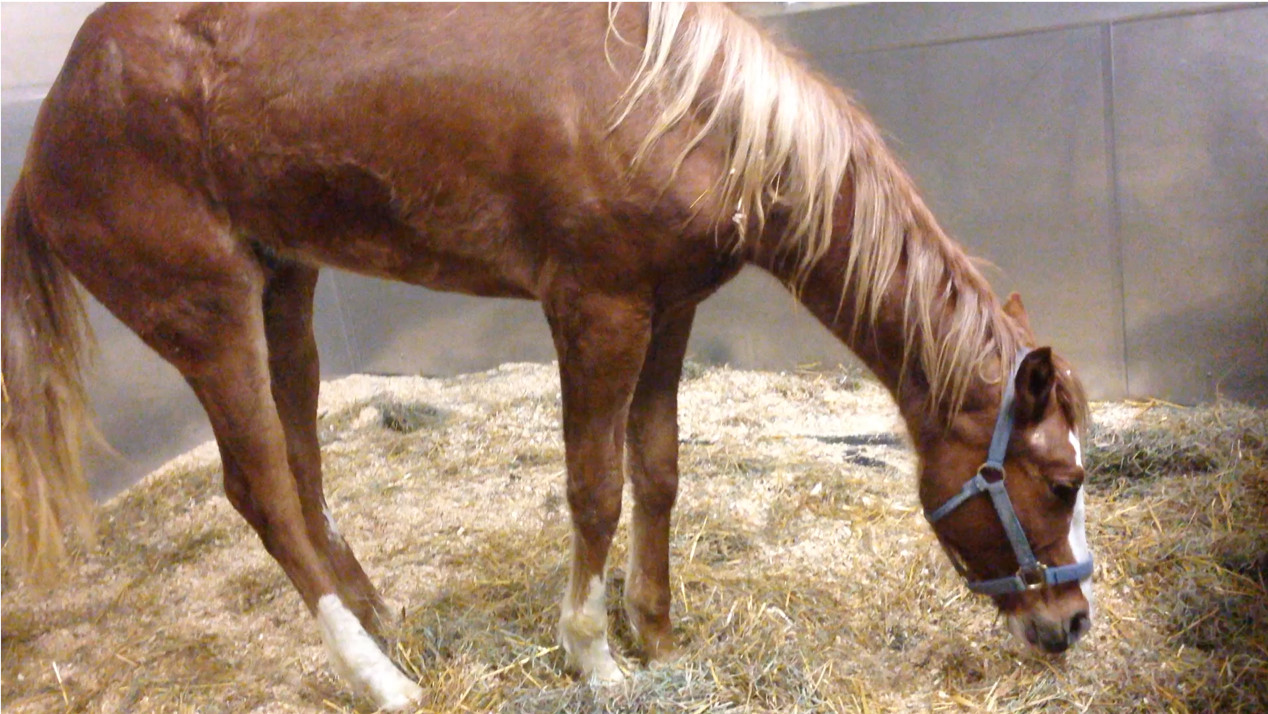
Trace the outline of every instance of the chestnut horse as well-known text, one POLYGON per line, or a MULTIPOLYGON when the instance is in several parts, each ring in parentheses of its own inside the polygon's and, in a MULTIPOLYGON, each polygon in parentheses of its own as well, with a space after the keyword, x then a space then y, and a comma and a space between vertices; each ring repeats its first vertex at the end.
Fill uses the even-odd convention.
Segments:
POLYGON ((81 367, 90 344, 76 281, 183 374, 208 414, 222 456, 226 494, 303 596, 338 671, 384 709, 408 708, 423 692, 391 663, 378 639, 389 611, 332 521, 324 501, 316 424, 319 371, 311 321, 318 270, 327 265, 447 291, 537 299, 545 311, 558 353, 572 533, 571 569, 558 629, 570 666, 597 683, 623 679, 606 639, 604 567, 628 477, 633 498, 625 610, 649 659, 671 653, 668 529, 678 485, 676 394, 695 306, 748 264, 770 271, 889 388, 900 408, 919 459, 919 492, 939 541, 974 589, 990 595, 1017 635, 1045 651, 1061 652, 1090 627, 1090 562, 1084 537, 1079 438, 1087 414, 1082 389, 1066 363, 1035 343, 1019 300, 1001 305, 964 253, 943 233, 867 117, 835 88, 790 58, 752 26, 721 5, 376 5, 104 6, 86 22, 40 112, 22 173, 3 218, 4 490, 12 562, 37 575, 65 556, 64 529, 91 530, 77 452, 86 421, 81 367))

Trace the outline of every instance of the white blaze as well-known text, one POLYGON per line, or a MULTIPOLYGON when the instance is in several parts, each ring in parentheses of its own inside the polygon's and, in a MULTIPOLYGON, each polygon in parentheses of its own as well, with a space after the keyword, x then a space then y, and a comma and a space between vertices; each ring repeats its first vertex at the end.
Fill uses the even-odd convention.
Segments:
MULTIPOLYGON (((1081 562, 1090 558, 1090 551, 1087 544, 1085 510, 1084 489, 1080 488, 1077 495, 1068 538, 1070 547, 1077 562, 1081 562)), ((1092 607, 1093 599, 1091 576, 1080 581, 1080 588, 1089 604, 1089 611, 1092 607)), ((1080 441, 1073 430, 1068 437, 1074 449, 1076 462, 1081 468, 1083 464, 1080 441)))
POLYGON ((328 594, 319 598, 317 606, 317 624, 333 665, 337 672, 352 684, 356 690, 371 697, 379 709, 386 711, 400 711, 408 709, 421 700, 423 692, 418 685, 403 675, 381 650, 353 613, 347 609, 336 594, 328 594))

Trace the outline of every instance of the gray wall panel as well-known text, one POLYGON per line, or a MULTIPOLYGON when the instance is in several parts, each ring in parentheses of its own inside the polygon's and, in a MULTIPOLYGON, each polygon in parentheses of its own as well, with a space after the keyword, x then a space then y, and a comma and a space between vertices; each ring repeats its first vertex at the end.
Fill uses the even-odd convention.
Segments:
POLYGON ((1123 25, 1114 29, 1115 101, 1128 334, 1128 367, 1133 394, 1157 394, 1185 402, 1211 398, 1217 392, 1240 399, 1268 399, 1268 9, 1250 9, 1123 25))
POLYGON ((689 357, 706 363, 726 364, 743 369, 785 370, 809 366, 858 365, 857 359, 807 311, 767 272, 749 267, 699 307, 688 351, 689 357))
MULTIPOLYGON (((316 314, 318 326, 342 321, 346 326, 347 343, 354 369, 331 369, 323 362, 323 373, 329 377, 353 372, 399 374, 450 375, 487 369, 511 361, 549 362, 555 359, 553 343, 540 305, 531 301, 481 298, 435 292, 418 287, 329 270, 323 272, 322 282, 337 286, 339 310, 316 314)), ((748 269, 700 308, 687 353, 692 359, 753 369, 789 369, 810 364, 833 365, 854 363, 850 352, 805 311, 779 283, 760 270, 748 269)))
POLYGON ((99 355, 86 379, 97 425, 110 448, 92 448, 86 457, 86 472, 95 497, 103 498, 118 492, 175 456, 211 438, 211 429, 196 397, 176 369, 162 359, 96 301, 90 299, 88 313, 98 339, 99 355))
POLYGON ((1101 31, 1093 27, 933 46, 880 51, 819 60, 826 73, 854 94, 882 126, 944 227, 973 254, 985 258, 999 268, 985 271, 999 293, 1017 290, 1023 296, 1039 339, 1056 347, 1078 366, 1092 393, 1100 398, 1121 397, 1126 391, 1117 246, 1113 237, 1106 148, 1101 31))
POLYGON ((320 274, 314 298, 314 314, 313 327, 315 340, 318 346, 320 364, 323 375, 344 375, 354 373, 357 367, 354 355, 348 344, 347 326, 341 306, 341 296, 339 286, 336 281, 336 271, 330 270, 320 274))
POLYGON ((554 359, 553 343, 543 314, 538 304, 524 300, 486 299, 431 291, 415 286, 327 270, 322 280, 330 280, 338 289, 348 342, 358 372, 445 375, 488 369, 509 361, 549 361, 554 359))
POLYGON ((841 54, 956 42, 973 39, 1094 25, 1143 17, 1210 11, 1218 6, 1209 3, 1109 2, 1077 2, 930 3, 926 2, 896 3, 875 2, 854 4, 833 9, 768 18, 765 23, 815 57, 828 58, 841 54))

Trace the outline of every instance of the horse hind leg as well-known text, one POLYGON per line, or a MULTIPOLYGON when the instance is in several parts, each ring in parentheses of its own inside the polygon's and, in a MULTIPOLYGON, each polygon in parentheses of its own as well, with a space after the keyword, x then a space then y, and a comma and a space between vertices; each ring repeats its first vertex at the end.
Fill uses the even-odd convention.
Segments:
POLYGON ((267 277, 262 299, 262 320, 267 347, 270 394, 283 434, 290 487, 301 513, 304 531, 335 587, 324 589, 314 602, 309 602, 335 669, 357 689, 371 696, 382 709, 404 709, 421 698, 421 688, 401 674, 384 654, 376 639, 387 611, 378 593, 335 526, 324 498, 316 418, 320 380, 318 354, 312 330, 313 301, 318 269, 295 262, 266 259, 267 277))
POLYGON ((273 398, 263 316, 264 271, 254 253, 210 209, 143 161, 116 157, 115 179, 96 192, 81 195, 52 189, 42 193, 43 210, 58 217, 51 240, 80 282, 123 322, 184 375, 209 417, 223 460, 225 495, 261 538, 267 551, 279 563, 316 619, 335 666, 355 688, 371 696, 382 709, 403 709, 421 698, 421 689, 397 670, 339 598, 331 566, 308 532, 301 497, 289 464, 286 434, 273 398))
POLYGON ((303 500, 290 467, 285 429, 272 395, 259 295, 247 308, 248 317, 238 334, 221 334, 222 350, 198 373, 185 375, 208 413, 222 454, 226 493, 233 504, 259 534, 268 552, 279 562, 314 615, 335 669, 357 689, 373 698, 384 709, 403 709, 422 696, 419 687, 399 672, 339 596, 337 582, 321 542, 310 536, 303 500))
POLYGON ((297 486, 308 534, 331 569, 340 599, 370 634, 381 638, 390 614, 379 594, 337 528, 324 497, 320 449, 317 433, 317 413, 320 379, 318 352, 312 328, 314 294, 318 275, 317 268, 295 262, 270 258, 265 260, 268 276, 263 301, 272 395, 285 431, 288 461, 297 486))
POLYGON ((206 410, 222 455, 226 495, 253 528, 313 612, 339 666, 352 674, 353 684, 368 691, 381 706, 405 708, 422 692, 395 668, 337 596, 333 570, 308 532, 301 497, 289 464, 286 434, 272 394, 263 306, 266 277, 258 256, 230 224, 223 207, 215 204, 198 122, 186 103, 169 101, 179 82, 163 63, 167 46, 132 26, 99 13, 90 24, 111 42, 85 40, 75 62, 68 64, 42 107, 23 171, 31 217, 65 265, 103 305, 181 372, 206 410))
MULTIPOLYGON (((339 580, 332 569, 325 542, 311 536, 303 497, 291 468, 287 434, 273 392, 263 313, 263 278, 259 278, 252 293, 228 303, 241 314, 234 322, 235 330, 219 330, 217 349, 203 360, 202 369, 186 371, 186 377, 210 417, 222 455, 226 495, 261 537, 267 551, 278 561, 313 613, 335 669, 359 691, 371 697, 383 709, 403 709, 421 698, 421 690, 392 664, 337 592, 339 580)), ((237 274, 261 273, 257 265, 243 265, 237 274)))

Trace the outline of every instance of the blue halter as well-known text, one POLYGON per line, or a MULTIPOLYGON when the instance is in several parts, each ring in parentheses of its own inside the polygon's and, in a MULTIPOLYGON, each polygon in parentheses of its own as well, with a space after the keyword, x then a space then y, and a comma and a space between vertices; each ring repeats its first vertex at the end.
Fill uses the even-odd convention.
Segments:
MULTIPOLYGON (((1093 569, 1092 558, 1073 564, 1049 567, 1037 560, 1029 544, 1028 539, 1016 515, 1005 486, 1004 460, 1014 426, 1014 385, 1018 369, 1030 350, 1022 350, 1004 387, 1004 393, 988 452, 987 460, 961 491, 934 510, 925 512, 926 518, 932 525, 955 510, 969 499, 984 492, 989 495, 1019 564, 1018 572, 1011 576, 968 583, 969 589, 976 593, 993 596, 1013 594, 1079 581, 1091 576, 1093 569)), ((958 570, 967 575, 959 563, 955 563, 958 570)))

